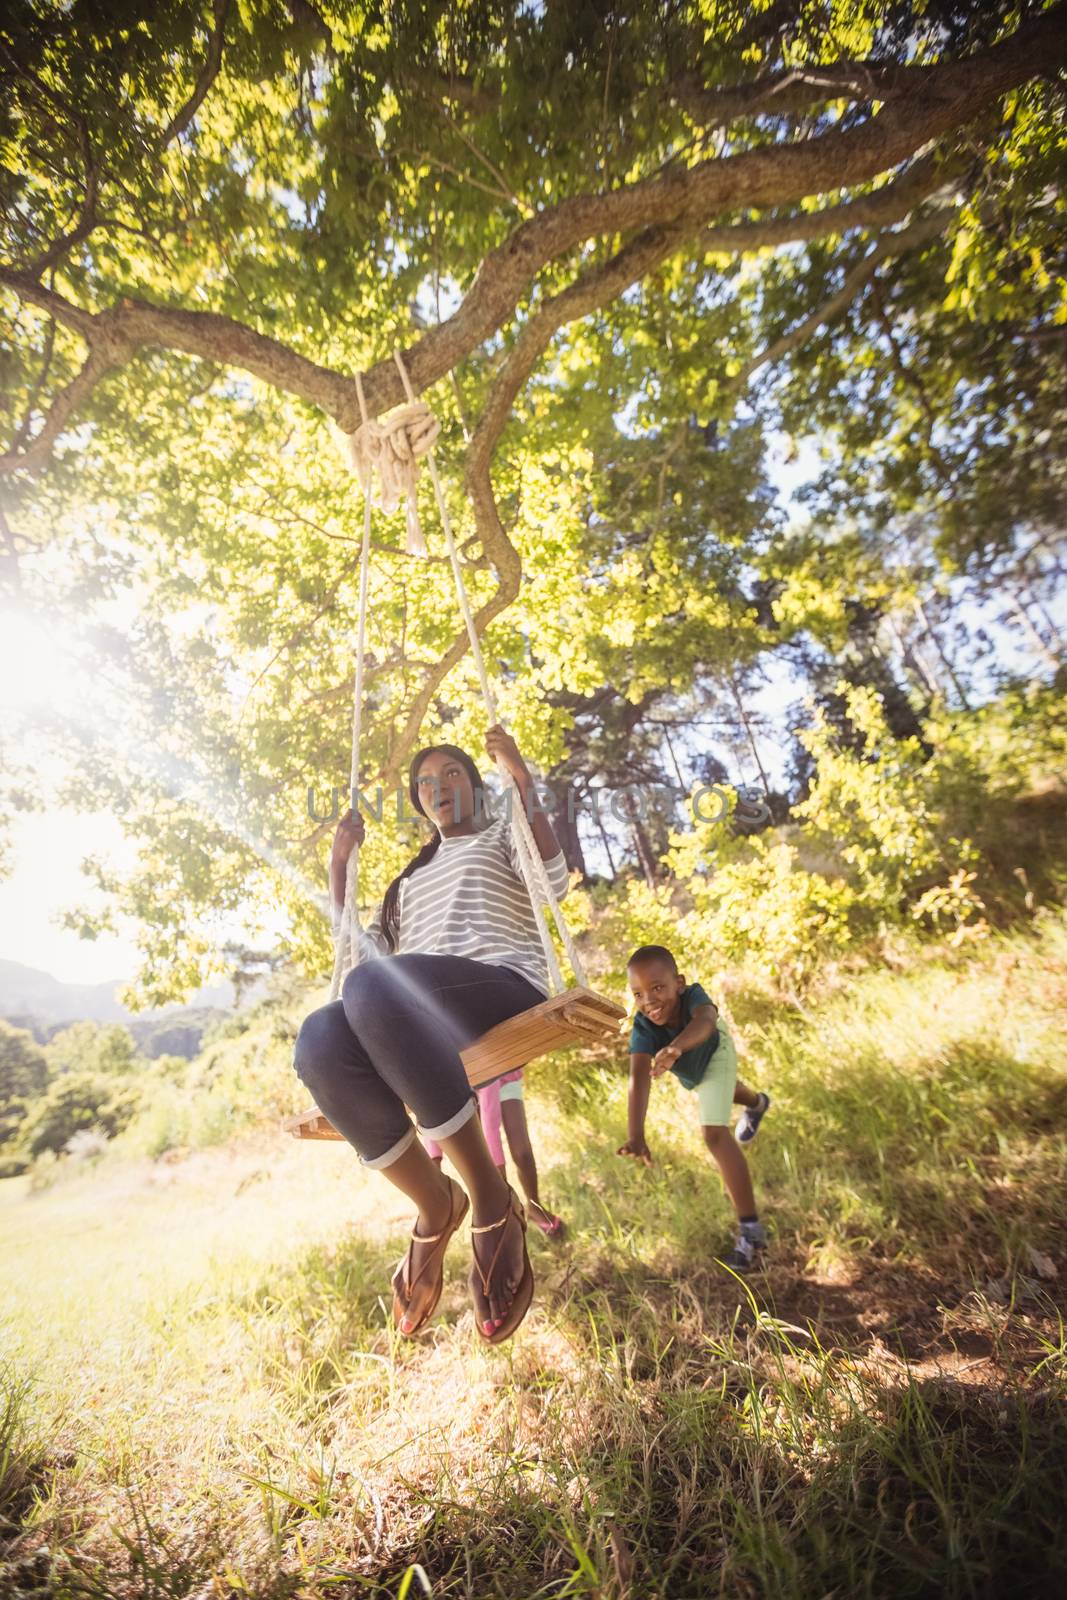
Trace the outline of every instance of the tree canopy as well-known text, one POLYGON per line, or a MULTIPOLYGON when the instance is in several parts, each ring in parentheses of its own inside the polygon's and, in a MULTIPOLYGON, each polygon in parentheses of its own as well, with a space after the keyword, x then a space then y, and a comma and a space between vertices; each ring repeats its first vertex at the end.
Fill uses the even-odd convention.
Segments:
MULTIPOLYGON (((1004 592, 1051 651, 1032 561, 1062 530, 1065 295, 1063 167, 1067 5, 887 0, 654 4, 318 4, 257 0, 99 6, 16 0, 0 28, 5 441, 0 458, 2 571, 14 603, 48 617, 89 652, 77 708, 57 708, 53 728, 77 793, 116 810, 141 853, 131 878, 97 877, 145 928, 144 994, 159 1001, 196 984, 238 912, 282 907, 290 945, 321 963, 327 932, 316 897, 326 822, 308 817, 307 792, 345 783, 359 497, 337 445, 358 423, 357 370, 373 414, 404 398, 394 350, 438 415, 464 569, 506 721, 545 770, 613 783, 669 777, 670 726, 718 718, 760 759, 744 691, 769 660, 842 662, 854 682, 899 691, 900 733, 911 737, 906 691, 965 690, 921 681, 914 630, 937 641, 945 582, 957 573, 1004 592), (824 455, 801 525, 785 520, 770 474, 770 446, 815 436, 824 455), (879 661, 874 623, 897 614, 900 658, 879 661)), ((463 630, 428 502, 429 559, 405 555, 399 518, 376 517, 364 783, 395 784, 416 744, 440 735, 479 751, 480 713, 463 630)), ((410 853, 410 830, 373 830, 365 854, 378 882, 410 853)))

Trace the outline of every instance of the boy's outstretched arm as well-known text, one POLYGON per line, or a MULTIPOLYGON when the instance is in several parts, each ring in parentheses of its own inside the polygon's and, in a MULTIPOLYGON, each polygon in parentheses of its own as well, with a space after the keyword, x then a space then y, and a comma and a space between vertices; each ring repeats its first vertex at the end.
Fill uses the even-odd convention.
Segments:
POLYGON ((718 1030, 718 1011, 713 1002, 699 1002, 694 1007, 691 1019, 669 1044, 658 1051, 652 1063, 651 1076, 657 1078, 670 1069, 684 1052, 712 1038, 718 1030))
POLYGON ((652 1158, 645 1139, 645 1123, 650 1091, 652 1056, 646 1053, 631 1053, 628 1104, 628 1137, 626 1143, 617 1150, 617 1154, 637 1159, 647 1166, 652 1166, 652 1158))

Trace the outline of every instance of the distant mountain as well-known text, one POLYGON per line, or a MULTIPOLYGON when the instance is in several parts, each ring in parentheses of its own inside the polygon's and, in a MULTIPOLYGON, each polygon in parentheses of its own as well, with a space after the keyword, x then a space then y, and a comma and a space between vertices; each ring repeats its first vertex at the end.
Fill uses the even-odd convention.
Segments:
MULTIPOLYGON (((46 1022, 84 1020, 125 1022, 132 1017, 158 1016, 184 1007, 171 1006, 147 1012, 131 1013, 117 999, 117 991, 126 980, 119 979, 88 985, 69 983, 55 978, 46 972, 0 957, 0 1016, 7 1017, 13 1012, 36 1015, 46 1022)), ((234 1008, 234 987, 229 983, 202 987, 185 1004, 189 1007, 229 1010, 234 1008)))
POLYGON ((43 1043, 64 1025, 81 1020, 127 1025, 143 1052, 151 1057, 164 1053, 193 1056, 206 1026, 221 1014, 235 1010, 233 985, 227 984, 204 986, 184 1005, 174 1005, 136 1013, 130 1012, 116 998, 123 979, 89 985, 64 982, 41 970, 0 957, 0 1018, 32 1032, 43 1043))

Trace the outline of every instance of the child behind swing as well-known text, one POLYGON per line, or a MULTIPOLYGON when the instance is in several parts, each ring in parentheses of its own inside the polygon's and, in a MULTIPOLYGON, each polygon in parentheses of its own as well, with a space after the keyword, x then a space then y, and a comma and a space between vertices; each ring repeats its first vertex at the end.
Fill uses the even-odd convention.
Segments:
MULTIPOLYGON (((519 1067, 477 1090, 480 1117, 489 1153, 502 1175, 506 1178, 506 1161, 502 1138, 503 1130, 527 1200, 529 1219, 551 1239, 560 1239, 566 1230, 563 1220, 543 1206, 539 1199, 539 1179, 528 1128, 524 1102, 523 1067, 519 1067)), ((440 1163, 443 1157, 441 1146, 427 1136, 423 1142, 432 1159, 440 1163)))
POLYGON ((770 1104, 770 1096, 753 1090, 738 1080, 736 1050, 716 1007, 699 983, 687 984, 670 949, 649 944, 634 951, 628 962, 629 984, 637 1006, 630 1038, 629 1138, 617 1153, 651 1165, 652 1159, 645 1137, 645 1120, 652 1081, 670 1069, 688 1089, 695 1091, 705 1144, 715 1160, 737 1215, 738 1230, 734 1249, 722 1259, 733 1271, 746 1272, 756 1265, 768 1241, 756 1209, 748 1163, 739 1145, 751 1143, 770 1104), (734 1142, 729 1125, 733 1103, 745 1106, 734 1142))

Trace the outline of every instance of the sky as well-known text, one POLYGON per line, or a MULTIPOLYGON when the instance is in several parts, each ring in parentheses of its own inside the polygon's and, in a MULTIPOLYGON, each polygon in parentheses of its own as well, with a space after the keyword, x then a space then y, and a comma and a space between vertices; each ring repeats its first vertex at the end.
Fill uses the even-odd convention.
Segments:
MULTIPOLYGON (((115 936, 88 942, 57 923, 61 911, 78 903, 100 904, 79 866, 85 857, 94 853, 120 864, 131 864, 133 855, 116 818, 107 814, 52 809, 18 814, 10 833, 10 854, 15 870, 0 881, 0 957, 44 970, 69 982, 92 983, 131 977, 139 961, 131 929, 115 936)), ((33 734, 34 715, 70 706, 75 711, 84 694, 84 680, 66 642, 50 633, 46 625, 22 613, 0 613, 0 729, 5 747, 30 763, 32 791, 36 775, 40 799, 51 789, 55 774, 38 769, 34 763, 33 734)))
POLYGON ((23 815, 16 823, 13 839, 14 873, 0 882, 0 957, 44 970, 66 981, 87 984, 130 978, 140 961, 131 932, 90 942, 59 926, 55 919, 63 909, 77 902, 100 904, 80 870, 80 862, 90 853, 118 862, 132 862, 133 850, 124 842, 117 820, 106 814, 80 814, 68 811, 23 815))
MULTIPOLYGON (((71 626, 60 630, 48 614, 0 610, 0 751, 10 750, 28 775, 16 774, 22 788, 42 802, 56 792, 63 774, 56 757, 41 758, 44 740, 34 741, 43 719, 75 724, 79 735, 123 760, 128 770, 201 807, 301 885, 304 877, 270 854, 240 816, 231 814, 229 798, 206 786, 197 769, 195 751, 180 756, 162 747, 145 749, 133 730, 136 721, 128 714, 129 685, 71 626)), ((82 871, 82 862, 92 855, 123 877, 135 867, 138 845, 126 837, 118 817, 102 811, 85 812, 50 803, 16 814, 8 836, 9 874, 0 878, 0 957, 45 971, 68 983, 129 982, 141 964, 136 925, 116 917, 115 931, 90 940, 63 926, 63 913, 74 909, 107 910, 107 900, 82 871)), ((217 930, 220 941, 259 944, 282 933, 281 925, 264 928, 260 914, 253 924, 237 916, 217 930)), ((120 627, 128 623, 136 604, 133 598, 125 616, 109 618, 120 627)))

